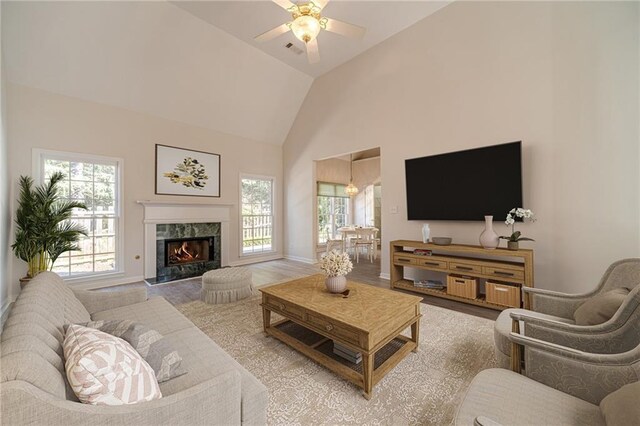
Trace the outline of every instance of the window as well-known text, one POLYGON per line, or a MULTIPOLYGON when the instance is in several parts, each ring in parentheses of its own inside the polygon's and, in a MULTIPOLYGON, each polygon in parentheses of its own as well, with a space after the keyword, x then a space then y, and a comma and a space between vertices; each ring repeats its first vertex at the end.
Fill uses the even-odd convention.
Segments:
POLYGON ((267 177, 251 177, 247 176, 241 178, 241 202, 242 244, 242 255, 248 255, 273 251, 273 193, 274 179, 267 177))
POLYGON ((79 241, 80 251, 71 251, 60 256, 53 266, 53 271, 65 278, 69 278, 121 272, 121 248, 122 240, 120 202, 121 198, 120 181, 122 161, 118 159, 59 152, 39 151, 38 156, 40 176, 42 181, 46 182, 54 172, 64 172, 65 178, 59 185, 63 198, 84 202, 88 210, 76 209, 71 219, 85 227, 88 235, 79 241))
POLYGON ((321 182, 318 182, 317 186, 318 218, 318 243, 323 244, 330 238, 335 238, 338 234, 337 229, 350 224, 350 201, 349 197, 345 192, 346 185, 321 182))

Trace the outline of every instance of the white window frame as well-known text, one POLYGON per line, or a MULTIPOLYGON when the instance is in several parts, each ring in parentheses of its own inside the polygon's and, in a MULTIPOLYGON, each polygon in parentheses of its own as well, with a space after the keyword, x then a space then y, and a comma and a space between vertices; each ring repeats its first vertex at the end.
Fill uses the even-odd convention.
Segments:
MULTIPOLYGON (((345 218, 345 226, 353 222, 353 210, 355 203, 354 204, 355 197, 341 196, 334 195, 332 196, 318 194, 318 184, 324 184, 347 187, 347 185, 339 183, 320 181, 316 181, 315 189, 314 193, 315 197, 315 203, 314 207, 315 215, 315 235, 316 247, 326 247, 326 242, 321 242, 321 237, 319 227, 319 197, 325 197, 334 199, 337 198, 344 198, 348 200, 347 212, 344 214, 345 218)), ((331 217, 332 229, 335 224, 336 215, 333 208, 330 217, 331 217)), ((334 239, 337 234, 333 234, 334 239)), ((332 206, 334 202, 332 201, 332 206)))
POLYGON ((244 173, 240 173, 238 183, 239 184, 238 191, 239 198, 238 207, 239 220, 238 224, 239 232, 239 256, 244 258, 257 257, 273 254, 277 252, 276 225, 277 211, 276 207, 277 197, 277 181, 275 176, 244 173), (271 180, 272 184, 271 209, 272 213, 271 250, 248 253, 243 253, 243 232, 242 195, 242 183, 243 179, 271 180))
POLYGON ((39 149, 32 149, 32 167, 34 182, 42 185, 44 176, 44 158, 50 158, 68 161, 89 162, 105 162, 115 163, 117 171, 116 176, 116 186, 115 209, 117 216, 118 223, 116 239, 115 256, 115 271, 95 272, 68 277, 63 277, 64 281, 71 283, 78 283, 103 280, 109 278, 121 277, 125 275, 124 260, 124 239, 125 231, 123 201, 124 200, 123 179, 124 159, 116 157, 112 157, 81 153, 62 151, 39 149))

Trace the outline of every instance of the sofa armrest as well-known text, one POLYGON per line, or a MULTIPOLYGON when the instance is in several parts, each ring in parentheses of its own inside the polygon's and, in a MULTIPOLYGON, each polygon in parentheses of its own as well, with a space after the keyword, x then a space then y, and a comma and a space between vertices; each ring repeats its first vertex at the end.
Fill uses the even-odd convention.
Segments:
POLYGON ((568 294, 547 290, 523 286, 523 291, 525 295, 529 295, 531 301, 532 307, 534 311, 550 315, 566 318, 572 318, 575 311, 578 307, 592 296, 592 294, 568 294))
POLYGON ((593 354, 511 332, 510 339, 514 344, 521 345, 525 350, 525 372, 526 376, 536 381, 596 405, 607 395, 625 385, 640 379, 640 346, 628 352, 616 354, 593 354))
POLYGON ((501 424, 491 419, 484 416, 479 416, 474 419, 474 426, 502 426, 501 424))
POLYGON ((73 289, 75 295, 85 307, 91 316, 97 312, 113 309, 120 307, 143 302, 147 300, 147 290, 143 287, 138 287, 119 291, 107 292, 73 289))
POLYGON ((3 424, 63 424, 67 426, 93 424, 126 425, 193 425, 198 424, 219 425, 241 424, 241 380, 239 371, 232 370, 183 391, 151 401, 128 405, 112 406, 96 406, 56 398, 29 383, 21 381, 3 382, 1 392, 3 406, 12 408, 3 412, 3 424))

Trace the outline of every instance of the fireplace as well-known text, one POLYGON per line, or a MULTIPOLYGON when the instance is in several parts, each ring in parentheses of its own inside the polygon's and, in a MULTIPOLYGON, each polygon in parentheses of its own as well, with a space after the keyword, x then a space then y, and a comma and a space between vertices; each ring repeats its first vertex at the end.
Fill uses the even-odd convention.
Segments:
POLYGON ((157 284, 200 276, 209 270, 221 268, 221 243, 223 239, 220 222, 197 222, 195 223, 156 224, 156 270, 155 277, 144 279, 150 284, 157 284))
POLYGON ((164 266, 167 267, 214 260, 214 237, 196 237, 192 238, 184 238, 168 239, 164 240, 164 266))

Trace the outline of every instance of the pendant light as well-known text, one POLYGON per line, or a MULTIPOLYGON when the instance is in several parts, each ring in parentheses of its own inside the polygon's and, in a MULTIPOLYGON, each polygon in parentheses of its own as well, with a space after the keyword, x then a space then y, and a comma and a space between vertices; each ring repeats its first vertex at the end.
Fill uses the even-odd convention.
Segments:
POLYGON ((359 191, 357 187, 353 184, 353 175, 352 171, 353 165, 352 154, 350 154, 350 181, 349 185, 345 188, 345 193, 351 197, 356 195, 359 191))

